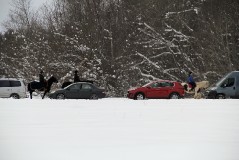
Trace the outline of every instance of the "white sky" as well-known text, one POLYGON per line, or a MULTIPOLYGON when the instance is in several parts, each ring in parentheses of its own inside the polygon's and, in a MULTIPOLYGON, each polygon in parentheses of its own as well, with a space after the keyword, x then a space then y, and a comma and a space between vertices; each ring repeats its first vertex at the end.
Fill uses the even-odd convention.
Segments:
MULTIPOLYGON (((6 20, 7 20, 9 11, 11 7, 12 0, 0 0, 0 32, 4 30, 4 28, 2 26, 3 21, 6 20)), ((46 2, 49 3, 53 0, 31 0, 31 3, 32 7, 37 9, 39 7, 44 3, 46 2)))

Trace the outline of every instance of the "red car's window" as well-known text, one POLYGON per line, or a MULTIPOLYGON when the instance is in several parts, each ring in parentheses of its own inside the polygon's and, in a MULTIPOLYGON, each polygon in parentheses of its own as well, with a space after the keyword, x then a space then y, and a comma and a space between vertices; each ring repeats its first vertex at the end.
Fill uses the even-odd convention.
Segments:
POLYGON ((156 82, 154 84, 153 82, 150 86, 153 88, 157 88, 160 87, 160 83, 156 82))
POLYGON ((174 86, 174 83, 170 82, 157 82, 153 83, 149 86, 153 88, 164 87, 170 87, 174 86))
POLYGON ((170 87, 174 86, 174 84, 170 82, 161 82, 160 85, 160 87, 170 87))

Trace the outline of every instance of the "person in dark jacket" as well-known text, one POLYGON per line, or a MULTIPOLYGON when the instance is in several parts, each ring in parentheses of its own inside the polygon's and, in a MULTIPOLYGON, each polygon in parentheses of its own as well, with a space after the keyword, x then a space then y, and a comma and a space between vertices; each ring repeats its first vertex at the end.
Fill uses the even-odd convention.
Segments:
POLYGON ((191 91, 195 89, 194 88, 196 87, 196 84, 193 78, 192 73, 193 72, 189 72, 187 80, 188 83, 192 85, 191 91))
POLYGON ((44 78, 43 71, 41 69, 39 76, 39 81, 42 87, 44 87, 46 82, 44 78))
POLYGON ((77 82, 81 81, 80 80, 79 75, 78 77, 78 72, 79 71, 75 70, 74 75, 74 83, 77 82))
POLYGON ((41 69, 39 76, 39 82, 44 83, 44 78, 43 71, 41 69))

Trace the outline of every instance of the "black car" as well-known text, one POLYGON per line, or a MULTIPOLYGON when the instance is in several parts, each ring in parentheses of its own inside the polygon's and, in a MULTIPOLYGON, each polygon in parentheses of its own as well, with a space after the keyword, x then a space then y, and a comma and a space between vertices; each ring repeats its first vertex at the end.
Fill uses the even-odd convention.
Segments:
POLYGON ((58 99, 94 99, 103 98, 106 96, 105 91, 104 89, 101 89, 97 87, 93 84, 88 82, 76 82, 78 83, 74 83, 62 89, 57 90, 54 92, 49 94, 49 98, 58 99))

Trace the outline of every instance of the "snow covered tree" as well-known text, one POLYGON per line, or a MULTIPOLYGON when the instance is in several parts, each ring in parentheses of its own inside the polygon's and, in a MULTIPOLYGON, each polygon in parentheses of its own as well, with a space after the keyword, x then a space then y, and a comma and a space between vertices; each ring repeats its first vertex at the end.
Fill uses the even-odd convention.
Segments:
POLYGON ((196 81, 208 80, 212 83, 229 71, 238 69, 239 63, 239 23, 238 19, 239 13, 239 4, 237 0, 170 0, 112 0, 86 0, 82 1, 76 0, 54 0, 50 6, 45 4, 37 11, 32 11, 30 0, 13 0, 13 8, 5 25, 7 32, 0 34, 0 76, 13 76, 22 77, 28 81, 36 80, 39 70, 43 69, 47 77, 53 74, 57 77, 60 83, 58 87, 65 81, 73 81, 73 70, 78 70, 81 79, 91 79, 100 86, 106 88, 111 96, 120 96, 125 95, 128 88, 145 83, 154 79, 165 79, 181 81, 185 81, 188 71, 194 71, 196 81))

